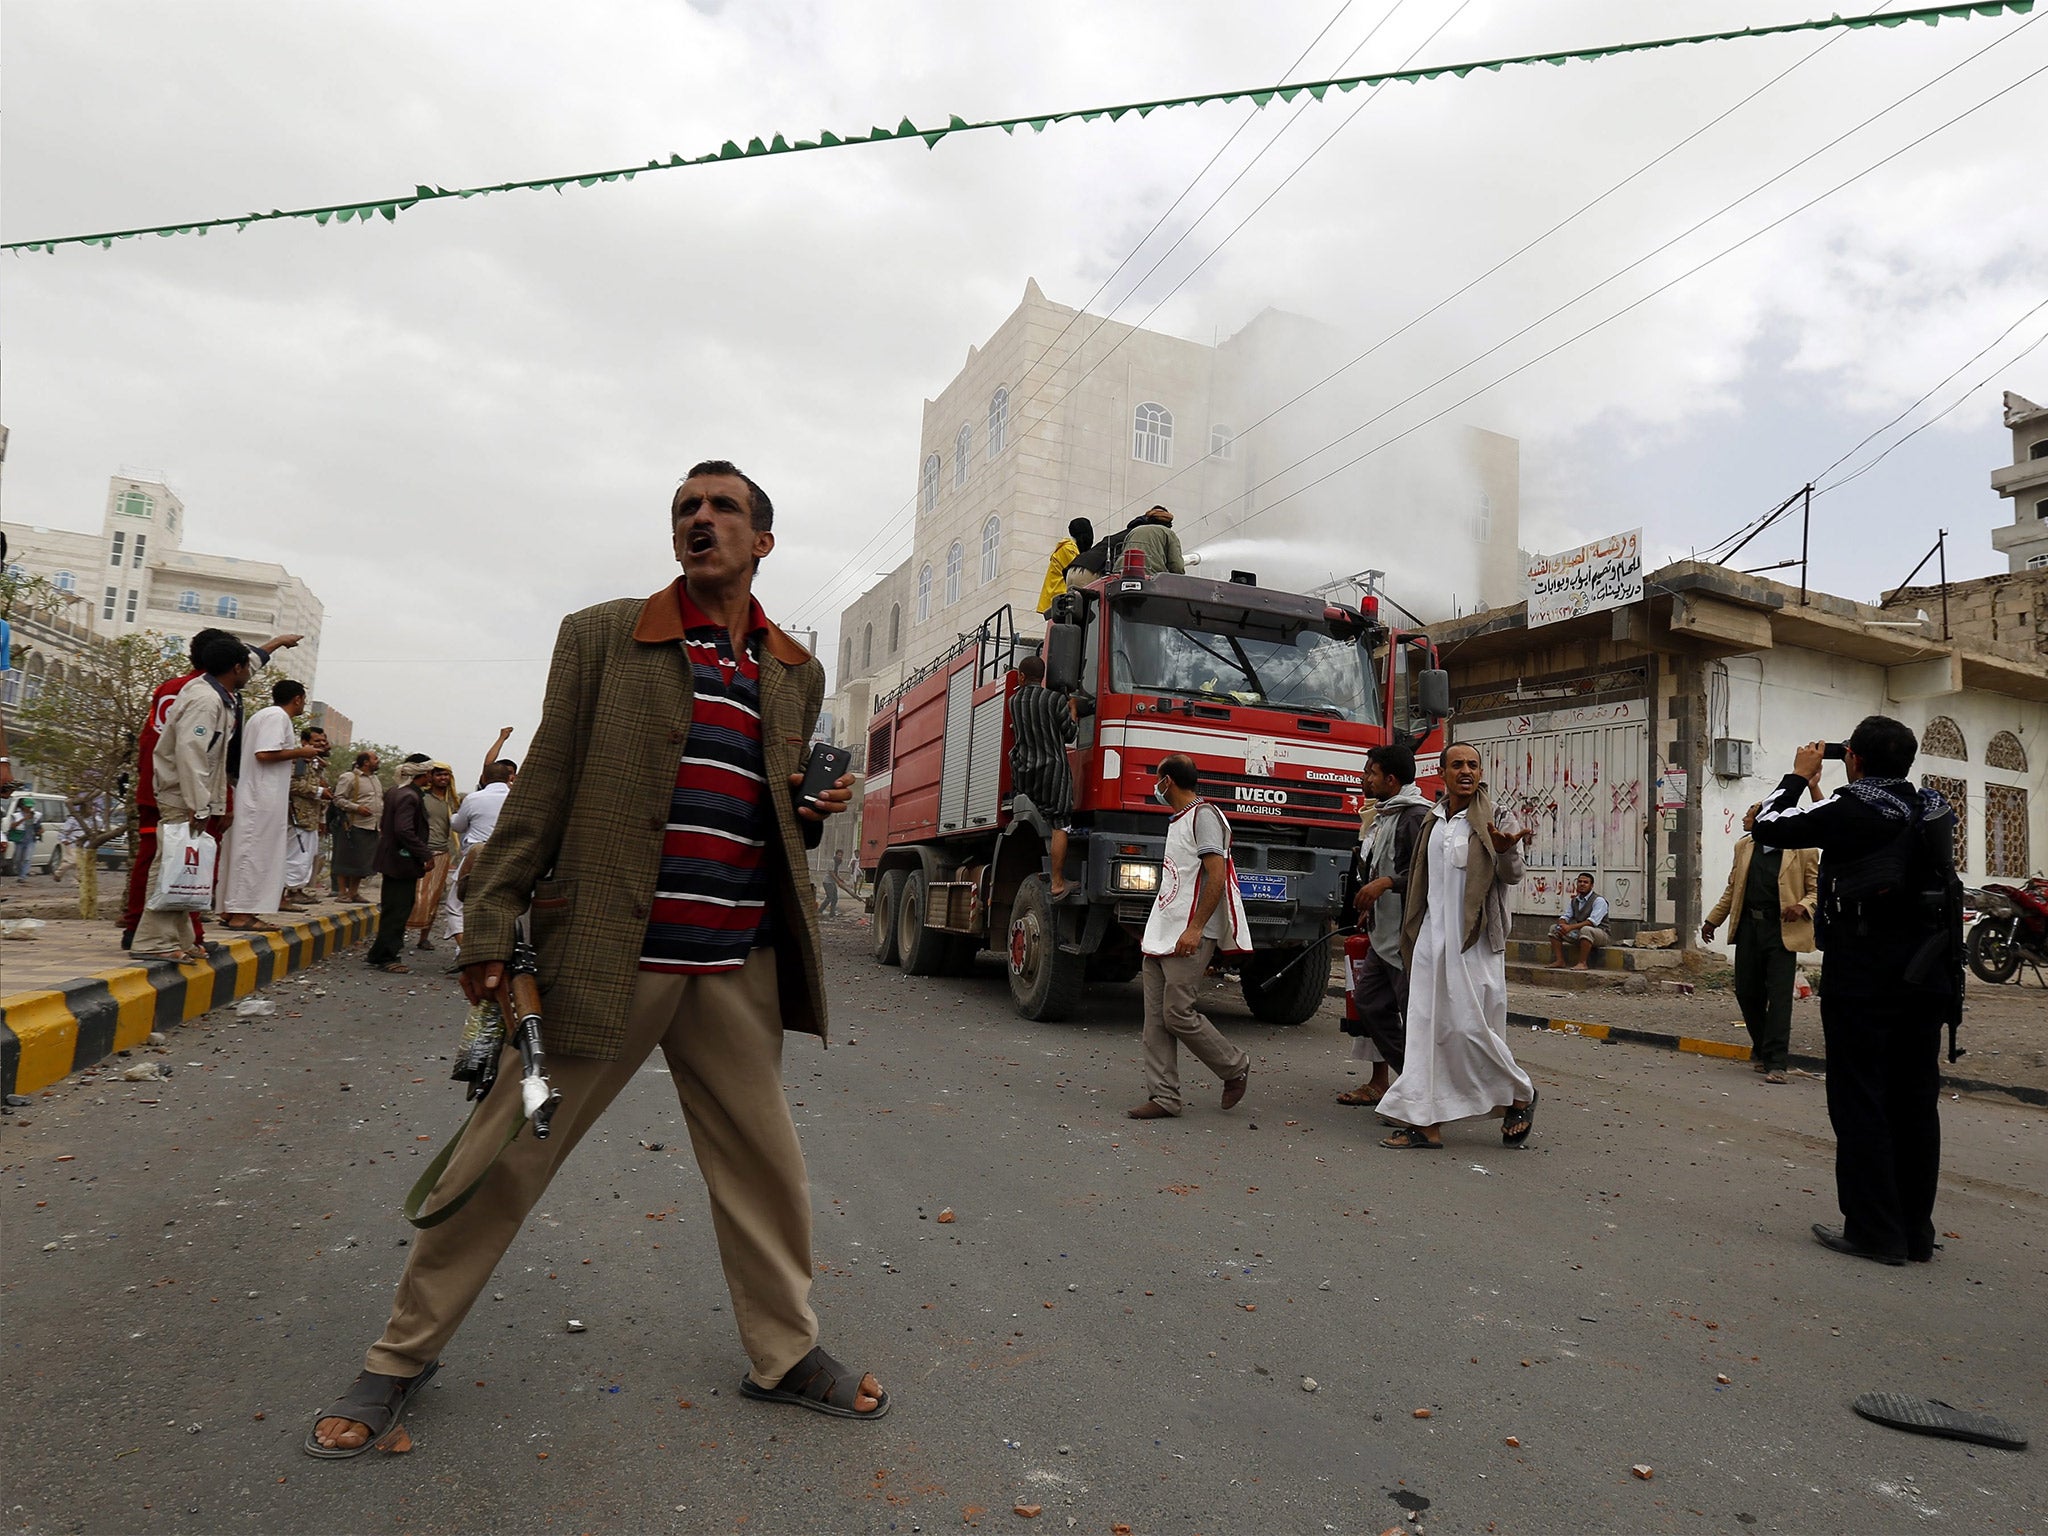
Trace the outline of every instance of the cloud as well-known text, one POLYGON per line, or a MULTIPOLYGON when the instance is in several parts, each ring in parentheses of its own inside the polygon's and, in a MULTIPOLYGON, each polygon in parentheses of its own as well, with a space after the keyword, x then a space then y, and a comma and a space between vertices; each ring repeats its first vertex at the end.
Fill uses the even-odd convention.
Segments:
MULTIPOLYGON (((664 580, 666 498, 693 458, 731 456, 768 484, 782 511, 762 595, 778 615, 820 609, 827 655, 848 560, 914 493, 920 411, 1036 279, 1062 303, 1092 294, 1247 112, 1209 108, 1013 136, 976 136, 643 176, 631 184, 425 207, 371 228, 286 225, 17 260, 1 329, 10 351, 8 517, 89 527, 117 463, 164 463, 189 506, 193 546, 284 561, 329 605, 319 690, 376 736, 458 755, 538 708, 540 663, 563 611, 664 580)), ((293 8, 88 3, 11 14, 8 238, 644 161, 743 134, 1011 112, 1258 82, 1295 57, 1332 9, 1254 10, 1214 3, 992 8, 938 5, 362 4, 316 25, 293 8)), ((1749 517, 1955 366, 2048 289, 2048 255, 2032 205, 2038 92, 2020 91, 1452 414, 1524 438, 1526 541, 1560 543, 1638 521, 1666 540, 1749 517), (1698 467, 1680 495, 1658 473, 1667 457, 1698 467), (1815 440, 1781 440, 1788 394, 1815 440)), ((1390 88, 1318 150, 1360 97, 1261 113, 1171 220, 1170 239, 1269 141, 1245 178, 1117 314, 1197 337, 1226 334, 1269 305, 1318 316, 1367 345, 1819 46, 1794 39, 1390 88), (1224 234, 1298 166, 1294 179, 1219 250, 1224 234)), ((1361 364, 1344 409, 1394 412, 1345 451, 1364 451, 2048 61, 2048 28, 2006 20, 1848 35, 1602 206, 1361 364), (1468 360, 2003 33, 2012 40, 1719 222, 1469 370, 1468 360)), ((1982 477, 1997 443, 1975 406, 1859 482, 1860 549, 1816 577, 1864 593, 1923 531, 1927 464, 1992 520, 1982 477)), ((1640 35, 1644 10, 1613 0, 1516 7, 1480 0, 1461 11, 1425 57, 1471 57, 1640 35)), ((1330 67, 1388 15, 1356 67, 1396 63, 1454 9, 1446 0, 1356 0, 1304 68, 1330 67)), ((1706 0, 1683 14, 1698 29, 1804 16, 1794 0, 1706 0)), ((2048 351, 2009 387, 2048 389, 2048 351)))

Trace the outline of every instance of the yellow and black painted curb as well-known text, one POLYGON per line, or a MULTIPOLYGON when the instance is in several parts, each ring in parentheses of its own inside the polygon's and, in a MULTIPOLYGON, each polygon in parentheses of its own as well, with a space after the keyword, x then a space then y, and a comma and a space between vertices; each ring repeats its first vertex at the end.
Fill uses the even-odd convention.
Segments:
MULTIPOLYGON (((1690 1054, 1742 1062, 1752 1060, 1752 1049, 1744 1044, 1582 1021, 1551 1018, 1511 1010, 1506 1017, 1510 1024, 1575 1035, 1598 1041, 1638 1044, 1690 1054)), ((1948 1091, 1996 1094, 2034 1105, 2048 1107, 2048 1090, 1960 1076, 1945 1070, 1941 1077, 1941 1086, 1948 1091)), ((1794 1054, 1788 1057, 1788 1065, 1818 1074, 1826 1073, 1825 1058, 1794 1054)))
POLYGON ((223 942, 209 941, 207 960, 190 962, 152 961, 132 963, 63 983, 60 987, 25 991, 0 998, 0 1093, 34 1093, 111 1054, 143 1044, 149 1034, 189 1020, 328 957, 374 934, 378 910, 364 905, 337 914, 302 917, 280 924, 276 932, 232 933, 216 928, 223 942))

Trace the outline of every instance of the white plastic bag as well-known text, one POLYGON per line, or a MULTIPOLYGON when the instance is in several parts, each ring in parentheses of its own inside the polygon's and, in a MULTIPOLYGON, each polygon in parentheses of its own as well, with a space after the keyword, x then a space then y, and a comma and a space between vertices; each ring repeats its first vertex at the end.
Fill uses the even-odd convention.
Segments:
POLYGON ((195 831, 193 823, 166 822, 159 829, 156 873, 146 907, 156 911, 206 911, 212 905, 217 855, 217 841, 201 828, 195 831))

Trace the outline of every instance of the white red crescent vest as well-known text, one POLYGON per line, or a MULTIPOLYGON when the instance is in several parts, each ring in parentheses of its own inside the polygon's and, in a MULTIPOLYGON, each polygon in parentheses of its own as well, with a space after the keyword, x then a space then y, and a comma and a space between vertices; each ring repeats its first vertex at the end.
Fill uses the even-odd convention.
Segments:
POLYGON ((1199 798, 1169 821, 1159 888, 1140 944, 1145 955, 1170 956, 1193 916, 1202 864, 1197 850, 1196 819, 1205 810, 1220 830, 1225 849, 1225 893, 1204 929, 1204 936, 1215 940, 1220 954, 1240 954, 1252 951, 1250 932, 1234 863, 1230 855, 1231 831, 1222 813, 1208 801, 1199 798))

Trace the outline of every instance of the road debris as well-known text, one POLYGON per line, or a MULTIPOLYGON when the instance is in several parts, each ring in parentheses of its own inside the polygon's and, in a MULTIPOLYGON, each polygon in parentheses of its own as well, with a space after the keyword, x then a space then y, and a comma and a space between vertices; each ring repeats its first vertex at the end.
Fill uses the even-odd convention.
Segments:
POLYGON ((1631 1469, 1632 1475, 1639 1480, 1649 1481, 1654 1477, 1653 1468, 1647 1464, 1638 1463, 1633 1465, 1631 1469))

